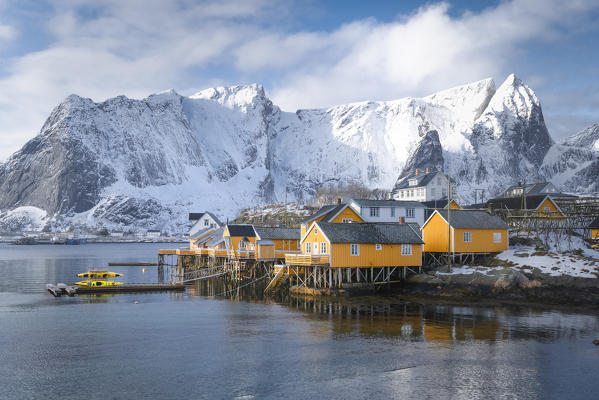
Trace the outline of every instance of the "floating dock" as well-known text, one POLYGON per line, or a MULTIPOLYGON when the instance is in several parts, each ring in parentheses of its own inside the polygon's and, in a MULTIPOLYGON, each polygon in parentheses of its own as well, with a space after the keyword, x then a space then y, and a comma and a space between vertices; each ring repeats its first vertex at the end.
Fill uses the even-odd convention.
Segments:
POLYGON ((112 286, 107 286, 93 287, 74 285, 56 284, 58 285, 47 284, 46 287, 49 293, 56 297, 59 297, 64 294, 71 296, 75 294, 111 293, 140 292, 173 291, 184 291, 186 286, 182 283, 141 283, 137 284, 127 284, 112 286))
POLYGON ((158 264, 157 263, 145 262, 110 262, 109 261, 108 266, 158 266, 158 264))

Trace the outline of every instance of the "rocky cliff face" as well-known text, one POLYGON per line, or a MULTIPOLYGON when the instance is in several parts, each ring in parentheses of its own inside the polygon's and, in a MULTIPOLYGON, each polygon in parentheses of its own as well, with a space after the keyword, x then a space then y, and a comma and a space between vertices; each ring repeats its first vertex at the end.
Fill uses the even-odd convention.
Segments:
POLYGON ((384 102, 363 102, 316 110, 299 110, 295 113, 283 112, 267 98, 262 87, 255 85, 208 89, 186 98, 170 90, 141 100, 132 100, 122 96, 99 103, 71 95, 52 112, 39 134, 0 167, 0 220, 10 210, 29 206, 45 211, 46 220, 60 215, 68 223, 139 228, 173 228, 184 225, 187 212, 208 209, 223 217, 232 217, 243 207, 278 200, 308 199, 323 184, 359 181, 372 188, 391 189, 398 177, 414 168, 437 167, 451 174, 457 182, 459 194, 467 201, 476 189, 485 189, 487 193, 497 192, 520 178, 557 177, 571 190, 590 187, 589 179, 572 172, 572 160, 587 160, 586 173, 596 177, 593 151, 585 153, 577 143, 594 134, 586 134, 570 143, 554 145, 545 126, 540 104, 533 91, 512 75, 498 88, 488 79, 448 90, 420 99, 410 98, 384 102))

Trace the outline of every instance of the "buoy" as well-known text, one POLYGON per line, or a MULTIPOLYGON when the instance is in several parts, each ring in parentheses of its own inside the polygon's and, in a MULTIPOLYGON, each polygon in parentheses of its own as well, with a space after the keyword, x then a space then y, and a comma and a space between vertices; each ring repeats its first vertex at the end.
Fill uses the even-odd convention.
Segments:
POLYGON ((595 345, 599 346, 599 339, 596 339, 591 342, 595 345))
POLYGON ((142 273, 145 273, 146 271, 146 269, 144 268, 142 268, 142 273))
POLYGON ((134 304, 139 304, 139 302, 138 301, 134 301, 134 304))

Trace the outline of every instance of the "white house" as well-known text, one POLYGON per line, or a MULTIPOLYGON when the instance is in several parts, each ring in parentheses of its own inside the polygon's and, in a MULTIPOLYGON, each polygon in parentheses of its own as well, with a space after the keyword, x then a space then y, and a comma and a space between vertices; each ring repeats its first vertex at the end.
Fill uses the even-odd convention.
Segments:
POLYGON ((210 212, 206 212, 202 213, 190 213, 190 221, 193 221, 191 217, 193 214, 195 221, 189 232, 189 237, 195 237, 194 235, 198 232, 203 230, 207 228, 218 228, 222 226, 222 224, 216 216, 210 212))
POLYGON ((413 201, 383 200, 350 199, 349 206, 367 222, 399 222, 401 217, 405 223, 418 223, 419 227, 423 225, 425 221, 425 206, 419 202, 413 201))
POLYGON ((122 231, 113 231, 111 232, 110 233, 110 237, 122 237, 124 236, 124 232, 122 231))
POLYGON ((161 231, 159 230, 148 230, 146 233, 146 237, 151 238, 160 238, 161 236, 161 231))
POLYGON ((437 171, 432 171, 429 167, 424 171, 416 169, 414 173, 404 178, 397 183, 392 193, 392 197, 397 200, 420 201, 425 201, 440 200, 447 197, 448 183, 448 177, 444 173, 437 171))

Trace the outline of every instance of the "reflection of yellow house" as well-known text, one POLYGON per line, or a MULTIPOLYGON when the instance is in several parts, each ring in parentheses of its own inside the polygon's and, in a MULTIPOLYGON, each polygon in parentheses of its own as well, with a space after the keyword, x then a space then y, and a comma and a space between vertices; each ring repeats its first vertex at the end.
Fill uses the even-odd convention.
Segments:
POLYGON ((335 205, 328 205, 324 206, 312 215, 304 219, 301 224, 301 238, 305 235, 307 229, 311 223, 316 222, 343 223, 347 223, 364 222, 363 218, 358 214, 347 204, 337 204, 335 205))
POLYGON ((599 215, 588 227, 590 230, 591 235, 591 239, 595 240, 599 240, 599 215))
POLYGON ((325 264, 331 267, 377 267, 422 266, 422 240, 413 228, 407 224, 387 223, 358 223, 344 224, 324 222, 313 222, 301 242, 302 252, 301 256, 292 256, 286 258, 288 264, 295 264, 294 260, 305 260, 307 264, 325 264))
MULTIPOLYGON (((451 210, 449 214, 451 229, 451 251, 457 253, 489 253, 502 251, 508 249, 508 225, 498 217, 481 210, 451 210)), ((422 227, 422 232, 425 252, 448 252, 448 210, 435 210, 422 227)))

